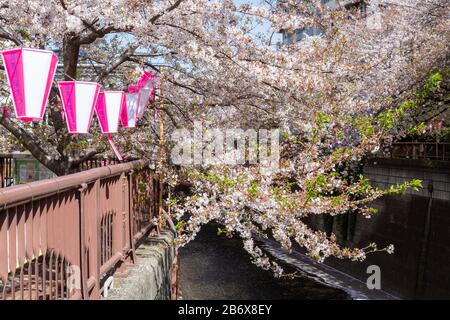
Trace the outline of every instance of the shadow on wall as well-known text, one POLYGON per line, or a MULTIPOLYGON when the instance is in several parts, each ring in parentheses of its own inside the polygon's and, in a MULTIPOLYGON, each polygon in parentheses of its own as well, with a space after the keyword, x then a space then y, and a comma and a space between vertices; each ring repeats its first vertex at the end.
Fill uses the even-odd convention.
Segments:
POLYGON ((375 187, 386 188, 394 184, 414 179, 423 179, 423 189, 418 192, 410 191, 403 195, 382 197, 371 205, 380 211, 370 219, 352 213, 335 217, 315 216, 308 222, 313 226, 325 231, 335 233, 342 244, 351 247, 364 247, 375 241, 380 248, 391 244, 395 245, 395 252, 392 256, 385 252, 372 254, 362 263, 355 263, 332 258, 327 260, 328 264, 354 276, 365 282, 369 275, 366 271, 369 265, 378 265, 381 270, 381 288, 399 297, 425 299, 433 298, 450 299, 450 221, 450 163, 446 162, 400 159, 371 159, 364 168, 364 174, 375 187))

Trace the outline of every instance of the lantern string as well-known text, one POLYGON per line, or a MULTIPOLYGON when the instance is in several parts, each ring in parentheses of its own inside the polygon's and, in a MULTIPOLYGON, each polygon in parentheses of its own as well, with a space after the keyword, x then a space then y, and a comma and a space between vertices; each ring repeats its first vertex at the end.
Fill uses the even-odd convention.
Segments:
POLYGON ((66 73, 64 72, 61 73, 66 76, 72 80, 74 81, 78 81, 77 80, 66 73))
POLYGON ((111 147, 113 150, 115 154, 120 161, 123 161, 123 158, 119 151, 115 145, 112 139, 112 137, 110 133, 108 133, 108 142, 110 143, 111 147))
MULTIPOLYGON (((150 81, 152 86, 151 96, 147 101, 147 103, 144 108, 143 112, 149 107, 149 99, 156 100, 156 91, 158 86, 161 87, 161 80, 157 74, 150 74, 150 77, 144 69, 144 74, 146 78, 139 78, 147 81, 141 86, 137 87, 140 89, 150 81)), ((49 104, 51 108, 56 108, 57 104, 52 105, 54 101, 61 100, 62 104, 61 113, 63 120, 67 121, 65 112, 63 99, 61 90, 56 94, 49 95, 49 91, 45 91, 46 97, 44 108, 49 104)), ((60 89, 59 84, 60 82, 55 79, 61 77, 64 79, 66 78, 76 82, 77 80, 63 71, 64 70, 59 71, 57 69, 53 70, 49 70, 48 75, 52 75, 52 81, 55 87, 60 89)), ((112 149, 119 160, 123 162, 123 157, 113 141, 111 134, 108 133, 107 137, 112 149)), ((154 120, 159 119, 162 121, 163 116, 160 109, 160 108, 154 106, 154 120)), ((4 103, 1 103, 0 107, 4 105, 8 106, 12 100, 14 108, 15 106, 15 97, 9 95, 4 103)), ((47 112, 45 120, 48 125, 49 116, 47 112)), ((89 58, 90 63, 93 67, 93 60, 89 58)), ((135 115, 135 119, 137 123, 139 117, 135 115)), ((47 90, 53 89, 52 87, 44 89, 47 90)), ((141 118, 145 118, 142 112, 141 118)), ((1 107, 0 113, 4 110, 1 107)), ((4 72, 9 72, 6 68, 4 72)), ((98 71, 94 67, 94 71, 98 71)), ((52 135, 57 133, 55 131, 52 135)), ((139 84, 142 81, 138 81, 139 84)), ((21 117, 25 119, 27 117, 21 117)), ((20 120, 23 120, 19 117, 20 120)))

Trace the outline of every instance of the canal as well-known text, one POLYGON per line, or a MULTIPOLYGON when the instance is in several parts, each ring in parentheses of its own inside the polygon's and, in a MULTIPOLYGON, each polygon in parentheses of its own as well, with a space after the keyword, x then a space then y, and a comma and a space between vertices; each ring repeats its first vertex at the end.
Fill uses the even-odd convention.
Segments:
MULTIPOLYGON (((241 240, 235 238, 230 239, 223 235, 217 235, 217 225, 209 224, 202 229, 196 239, 180 250, 180 269, 179 282, 182 298, 187 300, 232 299, 252 299, 256 300, 273 299, 349 299, 348 295, 344 291, 327 286, 301 275, 297 275, 293 278, 284 278, 278 279, 274 278, 271 272, 262 270, 251 263, 249 254, 243 249, 241 240)), ((295 269, 280 262, 287 273, 294 273, 295 269)))

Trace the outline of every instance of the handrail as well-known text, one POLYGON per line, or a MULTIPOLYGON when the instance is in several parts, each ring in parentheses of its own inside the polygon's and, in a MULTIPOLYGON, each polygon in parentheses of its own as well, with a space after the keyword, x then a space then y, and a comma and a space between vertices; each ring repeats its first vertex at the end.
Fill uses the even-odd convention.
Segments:
POLYGON ((437 145, 435 144, 442 145, 450 145, 450 143, 446 142, 394 142, 393 145, 437 145))
POLYGON ((101 299, 101 287, 106 278, 117 273, 123 273, 126 266, 135 262, 135 246, 154 227, 153 221, 157 214, 159 186, 158 179, 149 167, 147 161, 139 160, 131 162, 97 168, 65 176, 18 185, 0 190, 0 299, 101 299))
MULTIPOLYGON (((17 182, 14 177, 13 167, 16 159, 16 157, 23 158, 23 154, 10 154, 0 154, 0 189, 9 187, 13 185, 17 182)), ((118 159, 114 158, 99 156, 95 156, 82 162, 79 167, 79 171, 85 171, 96 168, 110 166, 114 166, 120 164, 120 162, 118 159)), ((29 154, 25 154, 26 158, 24 159, 35 159, 29 154)), ((139 161, 136 159, 129 159, 128 162, 139 161)))
POLYGON ((450 160, 450 143, 432 142, 396 142, 391 145, 388 156, 390 158, 422 159, 429 160, 437 160, 446 161, 450 160))
POLYGON ((125 172, 135 169, 140 169, 145 166, 146 162, 142 160, 138 160, 132 162, 96 168, 85 171, 64 176, 26 183, 3 189, 0 189, 0 207, 4 207, 4 208, 19 202, 35 200, 47 195, 60 192, 71 188, 78 187, 84 183, 89 183, 96 180, 110 176, 119 175, 125 172))

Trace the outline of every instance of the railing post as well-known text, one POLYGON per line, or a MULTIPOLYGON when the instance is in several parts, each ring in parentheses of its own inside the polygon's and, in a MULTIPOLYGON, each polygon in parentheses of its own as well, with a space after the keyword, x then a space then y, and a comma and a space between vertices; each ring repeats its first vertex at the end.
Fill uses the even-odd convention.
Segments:
POLYGON ((100 179, 95 180, 94 188, 96 197, 95 198, 95 216, 93 220, 95 224, 92 228, 94 232, 93 237, 95 243, 92 244, 91 249, 94 253, 93 259, 93 269, 95 280, 95 286, 91 295, 92 298, 97 299, 100 297, 100 278, 101 256, 101 235, 99 231, 100 225, 101 214, 100 209, 100 179))
POLYGON ((82 275, 87 279, 83 281, 83 299, 100 299, 100 267, 101 265, 100 256, 101 245, 99 228, 100 224, 99 221, 100 217, 99 210, 99 192, 100 180, 98 179, 92 184, 86 185, 86 189, 83 190, 81 199, 82 199, 81 207, 83 211, 81 217, 83 220, 81 224, 82 231, 85 235, 82 235, 83 242, 81 247, 83 263, 82 264, 82 275))
POLYGON ((128 183, 128 193, 126 198, 125 199, 126 203, 124 203, 124 207, 127 203, 128 209, 128 214, 129 220, 128 218, 129 230, 129 234, 131 253, 132 260, 133 264, 136 263, 136 256, 135 247, 134 232, 135 234, 134 226, 134 222, 135 222, 134 218, 133 197, 132 188, 133 170, 131 170, 128 174, 128 179, 124 180, 128 183))
POLYGON ((100 257, 101 244, 99 228, 100 224, 99 221, 100 217, 99 210, 99 192, 100 180, 98 179, 91 185, 85 184, 80 196, 81 201, 80 205, 81 211, 81 223, 82 233, 81 237, 82 241, 81 249, 82 273, 83 299, 96 299, 100 298, 100 268, 101 264, 100 257))
POLYGON ((89 295, 88 294, 88 275, 87 273, 88 269, 87 258, 88 252, 88 248, 86 245, 86 228, 87 226, 85 216, 85 192, 87 188, 87 184, 83 184, 79 190, 80 212, 80 258, 81 266, 80 264, 81 274, 81 289, 82 299, 88 299, 89 295))

